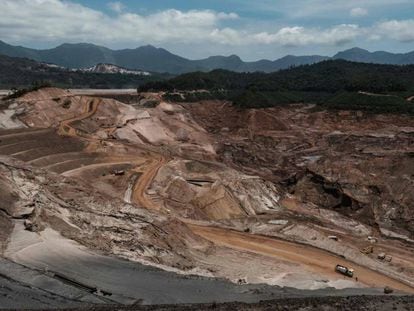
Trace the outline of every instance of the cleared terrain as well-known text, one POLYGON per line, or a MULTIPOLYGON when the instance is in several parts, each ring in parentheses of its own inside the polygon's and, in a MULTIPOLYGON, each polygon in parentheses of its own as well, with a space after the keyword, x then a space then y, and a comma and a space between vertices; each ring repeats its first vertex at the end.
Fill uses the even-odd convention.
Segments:
MULTIPOLYGON (((21 307, 30 306, 31 301, 38 301, 37 307, 54 306, 78 306, 88 303, 139 304, 227 302, 238 301, 252 302, 277 298, 308 296, 381 294, 386 286, 398 293, 414 294, 414 254, 412 216, 412 163, 414 123, 410 117, 389 115, 370 116, 355 112, 337 112, 315 111, 306 105, 276 108, 240 110, 226 102, 216 101, 188 104, 164 102, 158 93, 128 94, 128 101, 122 103, 117 92, 80 93, 51 88, 45 88, 2 103, 0 118, 0 186, 0 222, 4 229, 0 237, 0 249, 4 262, 13 271, 24 269, 43 281, 30 284, 24 278, 5 272, 0 273, 0 280, 18 287, 33 286, 29 300, 23 300, 21 307), (333 271, 337 263, 355 269, 354 278, 348 278, 333 271), (379 258, 381 253, 388 255, 387 260, 379 258)), ((5 307, 13 306, 14 297, 5 295, 5 307)))

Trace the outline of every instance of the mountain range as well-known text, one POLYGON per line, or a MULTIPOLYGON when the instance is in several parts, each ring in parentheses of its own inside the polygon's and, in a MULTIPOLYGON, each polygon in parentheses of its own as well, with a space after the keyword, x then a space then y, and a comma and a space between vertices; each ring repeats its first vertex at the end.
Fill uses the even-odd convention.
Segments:
POLYGON ((40 85, 49 84, 60 87, 71 88, 134 88, 150 81, 163 79, 169 77, 169 75, 156 73, 150 73, 143 71, 132 71, 124 68, 111 65, 103 64, 80 70, 69 69, 56 65, 40 62, 26 58, 12 57, 0 54, 0 89, 23 88, 30 88, 34 85, 40 85))
POLYGON ((151 45, 143 46, 134 49, 112 50, 108 48, 87 43, 70 44, 66 43, 51 49, 40 50, 10 45, 0 40, 0 54, 15 57, 23 57, 42 62, 50 63, 69 68, 78 69, 92 67, 101 63, 111 64, 134 70, 143 70, 153 72, 167 72, 173 74, 178 74, 195 71, 209 71, 215 69, 224 69, 239 72, 252 72, 256 71, 271 72, 299 65, 311 64, 330 59, 342 59, 350 61, 370 63, 402 65, 407 64, 414 64, 414 51, 407 53, 371 52, 358 48, 354 48, 340 52, 332 57, 316 55, 306 56, 297 56, 289 55, 273 61, 269 60, 262 60, 251 62, 244 62, 237 55, 223 56, 213 56, 199 60, 191 60, 174 54, 162 48, 157 48, 151 45))

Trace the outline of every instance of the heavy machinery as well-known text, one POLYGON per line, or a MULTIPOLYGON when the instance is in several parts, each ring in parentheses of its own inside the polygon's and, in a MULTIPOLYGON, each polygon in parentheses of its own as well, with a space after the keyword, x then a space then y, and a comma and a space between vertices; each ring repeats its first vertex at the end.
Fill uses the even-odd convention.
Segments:
POLYGON ((365 254, 369 254, 373 253, 374 249, 372 245, 370 245, 360 250, 361 252, 361 253, 365 254))
POLYGON ((336 264, 335 271, 349 277, 353 277, 354 271, 353 269, 349 268, 346 267, 338 264, 337 266, 336 264))

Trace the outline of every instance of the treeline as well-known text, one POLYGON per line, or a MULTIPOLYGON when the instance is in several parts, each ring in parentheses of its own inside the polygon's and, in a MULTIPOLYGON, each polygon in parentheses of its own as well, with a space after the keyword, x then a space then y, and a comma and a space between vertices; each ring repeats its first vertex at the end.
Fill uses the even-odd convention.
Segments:
POLYGON ((11 93, 3 98, 7 100, 10 99, 18 98, 30 92, 39 90, 40 89, 50 87, 51 85, 50 83, 43 81, 35 81, 30 87, 18 88, 14 87, 10 89, 11 93))
POLYGON ((150 90, 161 90, 165 91, 182 90, 214 90, 225 89, 229 90, 240 89, 253 89, 263 91, 281 91, 285 90, 294 91, 319 92, 356 91, 379 92, 399 92, 414 89, 414 65, 402 66, 372 64, 349 62, 341 60, 330 60, 311 65, 305 65, 272 73, 239 73, 223 70, 216 70, 209 72, 199 72, 184 74, 165 81, 156 81, 143 85, 139 89, 143 91, 150 90))
POLYGON ((150 82, 139 87, 138 91, 166 91, 166 97, 171 99, 172 93, 177 99, 180 93, 180 101, 196 101, 202 99, 215 98, 232 100, 239 107, 266 107, 299 102, 314 103, 332 109, 355 109, 373 112, 393 112, 410 113, 414 112, 413 105, 404 100, 404 96, 414 95, 414 65, 402 66, 370 64, 350 62, 339 60, 331 60, 315 64, 301 66, 268 74, 264 73, 238 73, 222 70, 215 70, 207 73, 199 72, 181 75, 170 80, 150 82), (391 94, 394 96, 374 96, 369 94, 391 94))

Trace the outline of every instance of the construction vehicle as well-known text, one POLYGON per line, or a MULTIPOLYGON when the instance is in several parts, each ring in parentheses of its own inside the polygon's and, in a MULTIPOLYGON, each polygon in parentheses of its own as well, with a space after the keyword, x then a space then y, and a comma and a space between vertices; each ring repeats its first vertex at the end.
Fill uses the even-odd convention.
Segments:
POLYGON ((368 246, 360 250, 361 252, 361 253, 365 254, 369 254, 373 253, 374 248, 372 247, 374 246, 369 245, 371 246, 368 246))
POLYGON ((337 266, 336 264, 335 271, 349 277, 353 277, 354 271, 353 269, 349 268, 346 267, 338 264, 337 266))
POLYGON ((123 170, 114 170, 110 173, 113 173, 111 174, 117 176, 121 176, 125 175, 125 171, 123 170))
POLYGON ((367 240, 371 243, 377 243, 377 239, 375 237, 369 236, 368 235, 367 240))
POLYGON ((329 237, 328 235, 328 239, 329 239, 333 240, 338 241, 338 237, 334 235, 330 235, 329 237))

